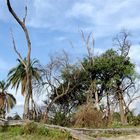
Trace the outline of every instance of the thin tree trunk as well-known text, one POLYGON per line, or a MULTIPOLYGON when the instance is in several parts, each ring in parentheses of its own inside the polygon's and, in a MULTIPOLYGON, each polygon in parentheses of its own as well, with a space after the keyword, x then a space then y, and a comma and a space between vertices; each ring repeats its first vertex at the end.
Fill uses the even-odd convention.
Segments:
POLYGON ((99 97, 97 91, 95 91, 95 105, 98 111, 100 110, 99 101, 99 97))
POLYGON ((25 7, 25 15, 22 21, 19 17, 18 17, 16 13, 11 6, 10 1, 11 0, 7 0, 7 6, 9 11, 17 22, 21 27, 25 35, 26 39, 27 47, 28 47, 27 58, 27 64, 25 64, 23 59, 20 53, 17 51, 16 46, 14 41, 13 39, 14 49, 22 63, 25 67, 27 79, 26 85, 25 87, 26 95, 25 99, 24 112, 25 120, 27 115, 28 118, 29 117, 28 115, 29 111, 29 107, 30 93, 30 89, 31 91, 30 86, 30 62, 31 48, 31 44, 30 39, 27 28, 26 27, 25 22, 27 14, 27 7, 25 7))
POLYGON ((106 94, 107 98, 107 105, 108 117, 108 125, 111 125, 112 119, 112 115, 110 109, 111 111, 110 106, 109 95, 108 91, 106 94))
POLYGON ((30 100, 29 94, 26 94, 24 104, 24 108, 23 119, 28 119, 29 117, 29 98, 30 100))
POLYGON ((99 98, 98 93, 96 89, 96 79, 94 79, 93 82, 93 89, 95 96, 95 105, 98 111, 100 110, 99 102, 99 98))
POLYGON ((123 96, 121 89, 120 88, 118 93, 117 93, 119 105, 120 112, 121 122, 124 126, 127 122, 125 115, 124 107, 123 96))

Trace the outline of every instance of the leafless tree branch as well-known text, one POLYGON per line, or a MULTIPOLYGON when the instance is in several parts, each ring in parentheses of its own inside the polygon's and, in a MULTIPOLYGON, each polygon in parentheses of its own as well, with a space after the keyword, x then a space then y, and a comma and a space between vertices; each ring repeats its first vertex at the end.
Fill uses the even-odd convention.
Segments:
POLYGON ((13 45, 15 52, 18 56, 20 60, 23 64, 26 68, 26 65, 21 55, 18 51, 16 47, 16 45, 13 34, 12 29, 10 30, 11 38, 12 36, 13 45))

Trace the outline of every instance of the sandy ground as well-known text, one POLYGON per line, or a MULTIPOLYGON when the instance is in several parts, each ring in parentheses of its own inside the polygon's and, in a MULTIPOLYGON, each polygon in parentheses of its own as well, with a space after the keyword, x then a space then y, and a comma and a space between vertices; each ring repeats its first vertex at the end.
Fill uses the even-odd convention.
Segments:
POLYGON ((140 140, 140 133, 139 135, 135 135, 123 136, 110 138, 98 138, 94 140, 140 140))

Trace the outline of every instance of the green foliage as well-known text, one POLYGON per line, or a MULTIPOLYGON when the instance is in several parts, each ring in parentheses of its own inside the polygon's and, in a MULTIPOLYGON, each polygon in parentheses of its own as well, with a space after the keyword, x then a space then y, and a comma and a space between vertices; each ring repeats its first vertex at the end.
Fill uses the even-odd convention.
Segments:
POLYGON ((53 124, 62 126, 66 126, 69 125, 70 121, 70 116, 68 116, 64 113, 60 111, 54 113, 56 114, 52 117, 54 118, 51 118, 50 123, 53 124))
POLYGON ((1 80, 3 81, 0 81, 0 91, 1 89, 0 96, 0 101, 1 99, 0 104, 1 108, 0 109, 0 116, 5 117, 5 113, 10 111, 16 104, 16 99, 12 94, 7 92, 9 86, 10 85, 5 82, 5 81, 1 80))
POLYGON ((112 126, 112 128, 120 128, 121 127, 121 123, 117 121, 113 121, 112 126))
POLYGON ((114 112, 112 118, 113 116, 113 121, 116 122, 120 122, 121 121, 120 118, 120 114, 118 112, 114 112))
POLYGON ((22 130, 20 126, 11 126, 13 127, 7 126, 1 126, 0 129, 0 133, 5 132, 9 132, 10 135, 15 135, 13 136, 20 134, 21 134, 21 130, 22 130))
POLYGON ((139 126, 140 124, 140 115, 136 116, 135 116, 132 121, 132 125, 137 126, 139 126))
MULTIPOLYGON (((16 88, 16 92, 17 91, 21 83, 21 92, 24 96, 25 90, 25 88, 27 80, 25 67, 19 59, 18 60, 18 65, 10 70, 8 74, 8 83, 12 85, 12 88, 16 88)), ((30 62, 29 70, 30 69, 31 80, 36 79, 34 80, 38 80, 36 81, 40 80, 40 74, 38 68, 36 66, 39 62, 38 60, 34 59, 30 62)), ((24 60, 25 65, 27 62, 26 57, 24 60)))
POLYGON ((127 121, 129 124, 133 124, 133 119, 134 121, 135 117, 132 111, 130 112, 128 112, 127 117, 127 121))
POLYGON ((39 135, 48 136, 49 132, 48 128, 44 127, 46 126, 42 126, 40 127, 39 127, 37 132, 39 135))
POLYGON ((22 127, 21 134, 29 135, 32 134, 36 134, 38 132, 38 128, 37 124, 33 122, 30 122, 26 124, 22 127))
POLYGON ((63 139, 65 135, 65 138, 69 139, 67 140, 71 139, 71 137, 69 133, 65 132, 63 133, 58 130, 53 131, 55 130, 50 130, 48 134, 48 136, 49 136, 55 139, 58 138, 62 138, 63 139))
POLYGON ((31 140, 47 140, 45 139, 50 140, 60 140, 64 139, 66 140, 70 140, 71 138, 70 134, 66 132, 62 132, 58 130, 53 129, 49 129, 44 126, 40 125, 39 126, 36 124, 32 122, 33 123, 29 123, 24 126, 1 126, 0 129, 0 140, 10 139, 11 140, 17 140, 21 139, 26 140, 30 139, 31 140), (25 128, 26 130, 23 129, 25 128), (33 129, 35 130, 30 130, 33 129))

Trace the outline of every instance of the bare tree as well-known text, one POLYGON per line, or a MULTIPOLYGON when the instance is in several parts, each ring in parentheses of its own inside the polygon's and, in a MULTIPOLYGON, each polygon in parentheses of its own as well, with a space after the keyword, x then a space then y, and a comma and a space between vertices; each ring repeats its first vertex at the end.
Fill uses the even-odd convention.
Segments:
MULTIPOLYGON (((87 56, 89 63, 90 66, 92 67, 94 64, 94 38, 92 33, 89 33, 87 37, 85 35, 83 31, 82 30, 80 31, 82 36, 83 44, 86 48, 87 50, 87 56)), ((88 73, 90 74, 90 83, 91 83, 87 92, 88 93, 87 96, 87 102, 93 103, 94 102, 95 109, 96 107, 98 111, 99 109, 100 111, 99 102, 99 96, 97 91, 96 82, 96 76, 93 77, 92 74, 88 73), (95 97, 95 99, 93 99, 93 93, 95 97)), ((84 66, 82 64, 83 69, 85 70, 84 66)))
MULTIPOLYGON (((124 30, 123 30, 114 38, 113 42, 114 40, 114 45, 118 47, 119 47, 120 55, 120 56, 124 57, 124 61, 122 61, 122 63, 124 66, 127 62, 128 64, 129 58, 128 56, 131 45, 131 41, 129 40, 130 34, 128 31, 124 30)), ((132 83, 133 85, 133 81, 131 80, 129 81, 131 81, 130 84, 123 89, 123 83, 125 79, 126 78, 130 79, 132 78, 130 77, 120 77, 121 79, 116 81, 116 96, 118 100, 120 112, 121 120, 122 124, 126 124, 127 122, 127 120, 125 116, 125 112, 124 105, 125 107, 124 100, 124 94, 125 90, 127 90, 131 85, 132 83)))
POLYGON ((126 58, 128 56, 130 48, 132 45, 130 40, 129 39, 130 35, 131 36, 130 32, 124 29, 118 34, 117 34, 115 38, 113 38, 113 45, 119 47, 120 55, 125 57, 126 58))
POLYGON ((64 53, 60 56, 54 56, 50 58, 50 62, 45 66, 44 65, 41 69, 42 73, 42 81, 39 83, 34 83, 35 90, 36 90, 36 88, 38 93, 38 89, 40 93, 43 89, 43 92, 47 93, 47 98, 45 102, 46 106, 45 109, 44 118, 47 122, 48 116, 48 114, 50 110, 57 100, 58 100, 72 91, 76 86, 75 84, 72 88, 71 83, 72 79, 76 79, 76 78, 78 75, 78 73, 75 73, 70 79, 70 77, 65 80, 64 79, 62 73, 63 73, 62 71, 68 72, 69 73, 72 68, 72 66, 69 62, 69 60, 68 56, 66 52, 62 52, 64 53))
POLYGON ((131 84, 132 85, 127 88, 126 86, 127 89, 125 89, 124 94, 124 98, 125 112, 125 116, 127 116, 127 114, 131 111, 130 108, 131 104, 133 104, 136 100, 140 99, 140 97, 139 90, 140 92, 139 84, 136 78, 134 85, 133 83, 133 85, 131 84))
POLYGON ((7 6, 9 11, 14 18, 21 27, 25 35, 28 49, 27 56, 27 63, 24 62, 24 60, 21 55, 16 48, 16 46, 13 35, 12 36, 13 41, 14 49, 17 55, 24 66, 26 71, 27 78, 26 87, 25 92, 26 90, 26 94, 24 106, 24 119, 26 119, 30 116, 28 116, 29 112, 29 100, 32 96, 30 92, 31 91, 30 86, 30 82, 31 76, 29 68, 30 66, 30 62, 31 48, 31 44, 29 34, 25 23, 27 15, 27 6, 25 6, 25 14, 23 18, 23 20, 21 20, 13 9, 10 3, 10 0, 7 0, 7 6))

